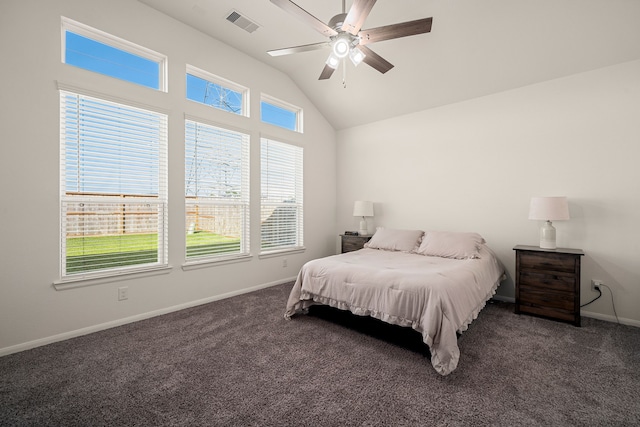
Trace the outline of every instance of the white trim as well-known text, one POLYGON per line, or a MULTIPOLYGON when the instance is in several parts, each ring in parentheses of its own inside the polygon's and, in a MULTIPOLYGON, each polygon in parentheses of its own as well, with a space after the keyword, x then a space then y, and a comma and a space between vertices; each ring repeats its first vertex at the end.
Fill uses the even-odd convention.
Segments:
MULTIPOLYGON (((142 320, 197 306, 271 287, 297 280, 295 276, 244 289, 202 299, 161 309, 156 310, 125 318, 103 323, 88 327, 22 343, 4 348, 0 348, 0 357, 61 341, 120 326, 142 320)), ((611 319, 615 322, 615 317, 591 312, 581 312, 581 315, 607 321, 611 319)), ((640 327, 640 321, 624 318, 620 318, 620 323, 636 327, 640 327)), ((509 298, 494 295, 493 299, 509 298)))
POLYGON ((184 113, 184 120, 187 121, 197 122, 203 124, 235 132, 242 133, 248 135, 251 139, 252 131, 251 129, 234 126, 227 123, 221 122, 198 116, 192 114, 184 113))
POLYGON ((258 255, 259 259, 264 259, 271 258, 284 255, 302 253, 306 252, 306 247, 299 247, 288 249, 282 249, 271 251, 263 252, 258 255))
MULTIPOLYGON (((259 132, 259 136, 261 140, 265 139, 286 144, 287 144, 301 148, 305 148, 304 140, 300 138, 300 141, 295 142, 292 140, 297 138, 296 136, 292 136, 292 134, 287 134, 288 138, 279 137, 269 133, 263 132, 259 132)), ((287 130, 289 129, 284 129, 287 130)))
POLYGON ((217 259, 207 258, 203 260, 199 260, 187 261, 181 267, 183 271, 187 271, 204 268, 212 267, 217 265, 221 265, 232 264, 251 261, 253 257, 251 254, 244 254, 242 255, 221 257, 217 259))
POLYGON ((282 284, 296 280, 296 277, 291 277, 267 283, 202 299, 160 309, 104 323, 35 340, 0 349, 0 357, 57 342, 124 325, 181 310, 205 304, 274 286, 282 284))
POLYGON ((83 88, 56 80, 57 90, 72 93, 74 94, 87 96, 110 102, 122 104, 132 107, 147 110, 166 115, 168 116, 172 111, 168 109, 159 108, 158 106, 143 103, 129 99, 115 96, 101 92, 83 88))
POLYGON ((117 281, 136 279, 144 277, 166 274, 170 273, 174 267, 170 266, 153 267, 126 271, 115 271, 111 270, 106 273, 92 275, 88 274, 78 274, 77 277, 72 276, 67 276, 63 279, 53 282, 53 286, 55 290, 60 291, 90 286, 117 281))
POLYGON ((640 328, 640 321, 632 319, 618 317, 617 320, 615 316, 592 312, 585 311, 581 310, 580 314, 582 316, 596 319, 610 322, 617 323, 623 324, 640 328))
POLYGON ((168 60, 167 56, 129 41, 92 27, 62 16, 61 19, 61 61, 65 64, 66 44, 65 32, 68 31, 105 44, 134 55, 139 56, 159 64, 159 75, 158 90, 164 92, 168 92, 168 80, 167 76, 168 64, 168 60))

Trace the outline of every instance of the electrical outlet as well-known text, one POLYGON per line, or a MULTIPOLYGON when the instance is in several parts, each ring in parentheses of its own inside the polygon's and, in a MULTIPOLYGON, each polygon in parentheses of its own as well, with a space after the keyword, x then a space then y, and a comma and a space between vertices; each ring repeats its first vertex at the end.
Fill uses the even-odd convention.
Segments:
POLYGON ((120 301, 129 299, 128 298, 128 287, 124 286, 126 287, 119 287, 118 290, 118 300, 120 301))
POLYGON ((282 262, 282 267, 285 268, 286 268, 288 264, 287 259, 283 259, 282 262))
POLYGON ((600 280, 596 279, 592 279, 591 282, 591 287, 594 292, 597 290, 600 290, 600 288, 603 284, 604 283, 600 280))

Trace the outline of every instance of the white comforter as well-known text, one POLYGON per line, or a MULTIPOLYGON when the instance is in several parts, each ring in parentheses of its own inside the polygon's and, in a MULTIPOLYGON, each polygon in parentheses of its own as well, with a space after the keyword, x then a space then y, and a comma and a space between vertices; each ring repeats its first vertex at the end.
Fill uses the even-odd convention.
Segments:
POLYGON ((302 267, 289 297, 285 315, 286 319, 314 304, 322 304, 353 312, 358 315, 367 315, 392 324, 411 327, 421 333, 424 341, 430 348, 432 365, 439 374, 447 375, 457 367, 460 354, 455 333, 465 331, 494 293, 503 275, 503 269, 494 255, 486 246, 482 246, 479 258, 460 260, 365 248, 361 250, 310 261, 302 267))

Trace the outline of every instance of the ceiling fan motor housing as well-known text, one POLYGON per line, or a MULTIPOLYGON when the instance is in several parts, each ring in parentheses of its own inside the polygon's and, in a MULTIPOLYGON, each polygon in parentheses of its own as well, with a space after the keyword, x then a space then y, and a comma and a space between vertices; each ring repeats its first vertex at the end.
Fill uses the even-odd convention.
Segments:
POLYGON ((347 32, 342 29, 347 13, 343 13, 334 16, 328 23, 329 27, 334 29, 338 34, 330 37, 333 52, 337 57, 342 58, 346 57, 349 53, 351 49, 359 44, 360 37, 347 32))
POLYGON ((339 32, 343 32, 342 28, 341 28, 344 22, 347 15, 346 13, 343 13, 336 15, 329 21, 327 25, 331 28, 339 32))

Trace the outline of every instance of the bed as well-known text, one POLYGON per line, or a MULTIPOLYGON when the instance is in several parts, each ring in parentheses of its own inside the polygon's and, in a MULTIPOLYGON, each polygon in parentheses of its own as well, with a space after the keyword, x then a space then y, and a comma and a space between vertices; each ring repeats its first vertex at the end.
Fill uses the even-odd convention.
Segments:
POLYGON ((388 323, 412 328, 422 334, 423 342, 429 346, 433 368, 441 375, 447 375, 456 369, 460 356, 456 334, 465 331, 495 292, 504 275, 504 269, 478 233, 436 232, 423 232, 419 230, 396 230, 379 228, 369 242, 360 250, 309 261, 301 269, 287 301, 285 318, 289 319, 296 314, 305 313, 310 306, 320 304, 350 311, 357 315, 370 316, 388 323))

